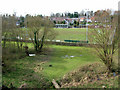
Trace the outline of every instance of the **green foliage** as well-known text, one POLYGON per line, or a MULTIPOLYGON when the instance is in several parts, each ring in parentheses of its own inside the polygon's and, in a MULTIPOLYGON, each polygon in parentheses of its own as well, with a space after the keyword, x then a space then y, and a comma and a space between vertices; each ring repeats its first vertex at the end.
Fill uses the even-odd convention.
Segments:
POLYGON ((70 18, 73 18, 73 14, 70 14, 70 18))
POLYGON ((60 24, 59 20, 57 23, 60 24))
POLYGON ((62 18, 64 16, 62 12, 62 18))
POLYGON ((54 22, 55 25, 56 23, 56 21, 52 21, 54 22))
POLYGON ((74 24, 78 23, 76 22, 78 21, 74 20, 74 24))
POLYGON ((65 21, 61 22, 64 24, 65 24, 65 21))
POLYGON ((78 27, 79 25, 79 21, 75 24, 77 24, 78 27))
POLYGON ((75 27, 78 25, 74 24, 74 28, 75 27))
POLYGON ((74 18, 78 18, 78 12, 74 12, 74 18))
POLYGON ((70 23, 70 27, 71 26, 74 24, 70 23))
POLYGON ((24 17, 21 16, 19 21, 20 25, 20 27, 24 27, 25 25, 24 21, 24 17))

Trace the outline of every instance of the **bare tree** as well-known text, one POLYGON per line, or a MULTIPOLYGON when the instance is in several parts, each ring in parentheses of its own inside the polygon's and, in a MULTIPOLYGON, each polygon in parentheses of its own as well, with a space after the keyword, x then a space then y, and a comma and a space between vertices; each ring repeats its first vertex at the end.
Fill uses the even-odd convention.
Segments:
POLYGON ((22 39, 25 31, 26 30, 24 30, 20 27, 21 26, 16 24, 18 21, 18 17, 17 17, 14 15, 10 16, 12 15, 5 15, 7 16, 3 15, 2 18, 2 32, 3 30, 2 35, 4 37, 3 42, 3 47, 7 46, 6 45, 6 40, 9 44, 7 48, 11 48, 10 44, 11 45, 13 46, 13 43, 11 43, 11 39, 12 41, 14 38, 15 42, 14 40, 14 46, 17 46, 17 48, 22 50, 22 42, 19 42, 19 40, 22 36, 22 39))
POLYGON ((3 47, 7 46, 6 45, 6 40, 10 35, 10 29, 13 29, 13 20, 12 16, 9 15, 8 17, 8 15, 4 16, 6 15, 2 16, 2 35, 4 38, 3 43, 3 47))
POLYGON ((99 22, 99 26, 98 28, 94 28, 94 30, 90 30, 89 35, 89 40, 94 43, 96 43, 96 45, 94 45, 95 50, 96 48, 97 54, 102 61, 107 67, 108 71, 111 72, 113 71, 113 56, 115 52, 118 48, 118 44, 117 46, 118 40, 118 31, 117 24, 118 26, 117 21, 117 16, 113 15, 112 17, 107 11, 103 10, 104 11, 99 11, 95 13, 95 20, 99 22))
POLYGON ((26 21, 28 30, 28 33, 34 45, 36 51, 41 51, 42 48, 44 44, 45 39, 50 39, 54 38, 55 35, 53 31, 53 26, 52 22, 51 22, 46 18, 42 18, 38 16, 28 16, 30 17, 26 17, 26 21))

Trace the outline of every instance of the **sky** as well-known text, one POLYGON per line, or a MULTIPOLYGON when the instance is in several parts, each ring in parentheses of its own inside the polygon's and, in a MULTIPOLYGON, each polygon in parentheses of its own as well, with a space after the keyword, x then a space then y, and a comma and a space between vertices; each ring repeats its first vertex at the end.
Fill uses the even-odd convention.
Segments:
POLYGON ((34 15, 41 14, 46 16, 50 16, 51 13, 58 13, 56 12, 60 13, 69 12, 73 13, 74 11, 81 12, 81 10, 94 10, 92 11, 101 10, 110 9, 114 10, 118 10, 118 3, 120 0, 1 0, 0 3, 0 14, 4 14, 8 13, 9 14, 14 14, 12 13, 16 12, 17 16, 29 14, 34 15))

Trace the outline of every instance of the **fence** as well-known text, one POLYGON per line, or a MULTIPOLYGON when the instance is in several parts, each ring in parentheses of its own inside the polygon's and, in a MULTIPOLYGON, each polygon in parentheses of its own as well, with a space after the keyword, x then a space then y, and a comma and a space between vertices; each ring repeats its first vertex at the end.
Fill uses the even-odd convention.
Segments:
MULTIPOLYGON (((46 41, 45 42, 45 43, 50 44, 58 45, 69 46, 79 46, 92 47, 96 46, 98 44, 85 43, 75 42, 77 43, 73 42, 69 42, 59 41, 59 42, 56 40, 48 41, 50 40, 46 41), (57 42, 56 43, 56 41, 57 41, 57 42)), ((32 41, 30 40, 23 40, 9 39, 5 39, 6 41, 10 40, 11 41, 21 42, 25 42, 32 43, 32 41)), ((4 40, 3 38, 2 40, 4 40)))
POLYGON ((77 43, 75 42, 84 43, 88 43, 88 41, 84 41, 74 40, 63 40, 66 42, 73 42, 77 43))

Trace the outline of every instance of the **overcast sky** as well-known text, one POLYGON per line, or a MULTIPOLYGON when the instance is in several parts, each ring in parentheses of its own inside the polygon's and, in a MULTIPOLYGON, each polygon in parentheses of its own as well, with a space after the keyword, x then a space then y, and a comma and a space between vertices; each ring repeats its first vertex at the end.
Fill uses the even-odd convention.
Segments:
POLYGON ((50 15, 52 13, 53 13, 60 12, 58 13, 67 12, 72 12, 76 11, 79 12, 83 9, 87 9, 95 11, 99 9, 101 10, 102 9, 107 9, 118 10, 118 3, 120 0, 1 0, 0 5, 0 13, 4 13, 13 14, 15 11, 17 14, 18 15, 22 15, 29 14, 36 15, 34 14, 50 15))

